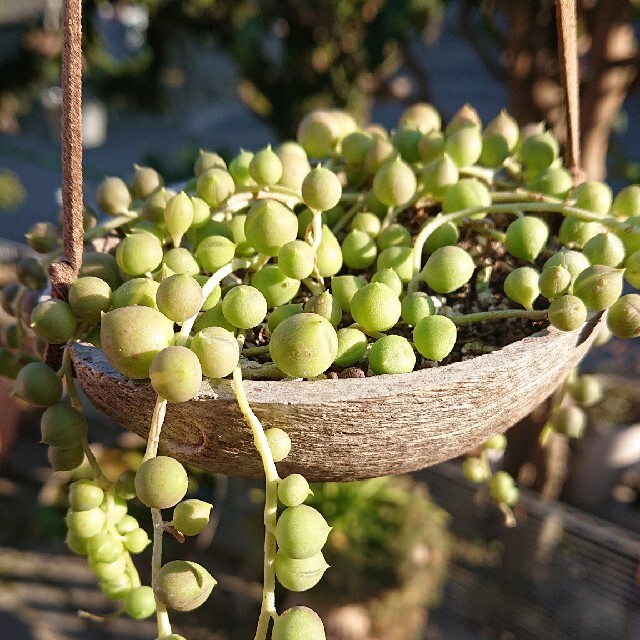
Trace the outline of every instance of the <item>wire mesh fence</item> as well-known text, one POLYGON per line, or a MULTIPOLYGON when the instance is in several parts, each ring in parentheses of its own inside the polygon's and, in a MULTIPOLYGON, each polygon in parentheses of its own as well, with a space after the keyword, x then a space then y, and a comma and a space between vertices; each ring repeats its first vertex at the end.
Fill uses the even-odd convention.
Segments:
POLYGON ((504 528, 499 510, 476 492, 476 488, 464 480, 457 464, 453 463, 438 466, 423 473, 437 502, 450 512, 452 532, 456 537, 456 554, 441 608, 446 615, 465 620, 482 632, 480 637, 519 640, 636 640, 640 637, 640 536, 575 509, 555 502, 545 502, 526 492, 517 510, 518 526, 512 529, 504 528))

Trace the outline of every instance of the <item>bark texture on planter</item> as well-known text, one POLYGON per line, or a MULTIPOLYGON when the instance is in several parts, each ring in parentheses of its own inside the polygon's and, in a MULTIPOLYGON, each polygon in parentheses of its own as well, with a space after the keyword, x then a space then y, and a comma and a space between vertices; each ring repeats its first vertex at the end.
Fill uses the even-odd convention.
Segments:
MULTIPOLYGON (((495 434, 506 430, 545 400, 585 354, 596 335, 602 316, 596 316, 577 331, 564 333, 551 328, 495 352, 444 367, 403 374, 354 379, 310 381, 245 381, 248 400, 264 427, 280 427, 288 432, 293 444, 290 456, 278 465, 281 475, 300 472, 311 481, 351 480, 407 472, 423 468, 463 454, 495 434)), ((238 407, 229 380, 205 380, 197 397, 188 403, 169 405, 160 443, 160 450, 182 461, 224 474, 254 477, 262 476, 262 465, 249 430, 238 407)), ((155 393, 148 383, 128 380, 113 370, 100 350, 87 345, 75 345, 73 354, 78 381, 93 404, 125 427, 146 438, 155 401, 155 393)))

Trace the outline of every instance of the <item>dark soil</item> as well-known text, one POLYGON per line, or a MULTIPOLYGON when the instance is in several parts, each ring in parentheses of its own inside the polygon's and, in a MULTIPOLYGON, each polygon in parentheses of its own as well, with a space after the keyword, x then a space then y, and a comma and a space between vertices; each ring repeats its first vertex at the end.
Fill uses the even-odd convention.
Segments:
MULTIPOLYGON (((507 254, 501 242, 489 239, 492 231, 505 229, 512 216, 503 220, 483 221, 464 227, 458 244, 473 256, 478 267, 469 283, 459 290, 445 296, 436 294, 423 281, 420 290, 433 296, 440 313, 451 316, 501 309, 523 309, 519 305, 511 301, 503 294, 503 281, 513 269, 528 264, 507 254)), ((547 321, 532 321, 514 318, 505 320, 458 325, 458 340, 450 355, 439 363, 427 359, 417 354, 416 370, 446 365, 470 359, 497 350, 542 330, 548 326, 547 321)), ((398 220, 415 234, 431 212, 421 208, 407 213, 398 220)), ((344 369, 333 366, 328 373, 329 378, 367 377, 366 363, 362 367, 354 366, 344 369)), ((263 346, 268 344, 269 336, 264 327, 253 329, 253 334, 249 336, 246 346, 263 346)), ((412 327, 401 322, 387 333, 401 335, 412 341, 412 327)), ((542 253, 534 267, 539 270, 552 252, 542 253)), ((347 327, 354 323, 351 317, 346 313, 337 328, 347 327)), ((539 298, 534 308, 546 309, 546 301, 539 298)), ((269 355, 255 356, 256 361, 269 362, 269 355)), ((364 275, 368 281, 372 273, 353 271, 353 275, 364 275)), ((293 302, 307 302, 306 294, 297 297, 293 302)), ((351 272, 344 270, 341 274, 351 272)))

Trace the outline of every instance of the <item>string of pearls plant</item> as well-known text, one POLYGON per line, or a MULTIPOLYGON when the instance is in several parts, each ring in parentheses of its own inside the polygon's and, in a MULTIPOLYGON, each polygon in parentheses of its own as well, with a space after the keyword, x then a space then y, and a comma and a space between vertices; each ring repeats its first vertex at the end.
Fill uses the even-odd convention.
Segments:
MULTIPOLYGON (((288 455, 292 443, 283 429, 264 429, 252 411, 244 392, 243 377, 274 379, 401 374, 466 357, 458 336, 465 326, 507 322, 517 338, 549 325, 567 332, 581 327, 590 312, 608 311, 607 330, 619 337, 640 336, 640 293, 623 294, 623 283, 640 288, 640 186, 625 187, 614 199, 606 183, 591 181, 575 186, 560 157, 558 141, 540 124, 521 129, 504 110, 484 128, 472 107, 463 106, 443 131, 438 111, 424 103, 407 108, 393 132, 376 125, 359 127, 352 117, 340 111, 315 111, 302 119, 296 140, 253 152, 242 150, 227 164, 217 153, 201 151, 191 180, 178 192, 166 187, 155 169, 135 166, 131 183, 110 176, 100 184, 95 199, 107 218, 98 223, 93 211, 85 210, 85 252, 81 275, 70 287, 68 301, 49 299, 30 306, 28 293, 46 286, 45 267, 60 255, 60 231, 54 223, 37 223, 26 238, 42 259, 24 258, 18 263, 18 283, 4 287, 0 301, 16 322, 4 328, 0 372, 15 379, 14 395, 44 409, 41 434, 54 470, 74 470, 87 458, 94 478, 70 484, 67 543, 74 552, 86 555, 105 595, 121 603, 119 611, 138 619, 157 614, 158 638, 178 640, 169 620, 169 610, 189 611, 203 604, 217 582, 205 567, 190 561, 162 562, 163 535, 198 535, 207 524, 212 504, 187 498, 188 474, 179 460, 157 454, 167 403, 187 402, 198 394, 203 378, 229 378, 263 463, 265 479, 263 600, 254 640, 289 640, 324 640, 321 618, 304 606, 276 612, 276 583, 296 592, 314 587, 328 567, 321 552, 331 528, 320 513, 304 503, 310 494, 309 483, 298 473, 280 479, 276 465, 288 455), (105 477, 87 441, 87 425, 74 383, 70 352, 78 338, 96 345, 121 375, 149 382, 158 396, 141 467, 115 480, 105 477), (34 338, 37 351, 46 343, 65 345, 62 368, 56 372, 26 352, 34 338), (127 512, 127 501, 136 498, 152 510, 153 530, 151 538, 127 512), (152 585, 142 586, 131 557, 152 546, 152 585), (112 247, 107 253, 93 250, 100 239, 112 247), (64 380, 70 403, 62 400, 64 380)), ((499 435, 465 463, 466 477, 485 484, 508 516, 519 495, 513 479, 504 472, 491 473, 485 452, 506 445, 499 435)), ((578 435, 581 417, 559 404, 547 428, 578 435)), ((590 403, 595 392, 584 377, 566 381, 574 397, 590 403)), ((503 346, 482 344, 480 352, 503 346)))

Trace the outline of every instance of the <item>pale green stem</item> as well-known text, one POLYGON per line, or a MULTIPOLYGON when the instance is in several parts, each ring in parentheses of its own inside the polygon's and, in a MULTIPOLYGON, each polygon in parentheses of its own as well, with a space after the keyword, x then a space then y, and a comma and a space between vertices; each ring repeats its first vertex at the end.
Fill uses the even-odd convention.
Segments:
POLYGON ((548 316, 548 310, 542 310, 538 311, 534 310, 512 309, 504 309, 467 314, 450 318, 454 324, 459 325, 468 324, 476 322, 482 322, 507 319, 514 318, 530 320, 546 320, 548 316))
POLYGON ((455 222, 477 214, 504 213, 515 215, 515 209, 522 212, 553 212, 560 213, 565 216, 573 216, 578 219, 587 222, 596 222, 606 227, 623 231, 640 234, 640 228, 635 228, 622 221, 602 217, 589 211, 571 206, 557 202, 522 202, 497 204, 486 207, 476 207, 445 214, 439 214, 425 223, 416 237, 413 250, 413 265, 414 273, 418 273, 421 268, 422 251, 427 238, 438 228, 448 222, 455 222))
POLYGON ((395 222, 396 216, 397 214, 394 208, 389 206, 387 209, 387 212, 382 222, 381 226, 381 230, 385 229, 395 222))
POLYGON ((542 429, 541 429, 538 440, 541 447, 546 447, 548 442, 549 438, 553 432, 553 428, 550 422, 551 421, 547 421, 542 429))
POLYGON ((84 235, 84 240, 87 241, 101 236, 106 231, 112 231, 126 224, 135 220, 138 216, 136 212, 130 212, 132 213, 119 215, 108 219, 85 232, 84 235))
POLYGON ((354 203, 360 200, 363 196, 366 197, 366 193, 364 194, 357 192, 347 192, 343 191, 341 195, 341 202, 348 203, 354 203))
POLYGON ((253 196, 258 198, 263 197, 269 197, 270 194, 276 194, 285 195, 300 200, 301 196, 300 192, 280 185, 271 185, 267 189, 258 186, 252 187, 243 187, 236 189, 236 190, 232 197, 241 194, 250 194, 253 196))
POLYGON ((261 457, 263 464, 267 481, 275 481, 279 480, 278 474, 268 442, 261 424, 249 405, 244 388, 242 384, 242 374, 239 367, 235 368, 233 374, 233 379, 232 383, 234 392, 241 410, 254 436, 254 443, 261 457))
POLYGON ((314 210, 313 213, 313 217, 311 225, 312 227, 312 242, 311 246, 317 253, 317 250, 320 245, 322 238, 322 212, 314 210))
POLYGON ((229 215, 232 215, 246 208, 253 198, 250 194, 238 194, 239 197, 232 196, 222 205, 214 210, 211 215, 211 219, 218 221, 226 221, 229 215))
POLYGON ((147 445, 144 457, 143 462, 152 458, 156 457, 163 423, 166 414, 167 400, 158 394, 154 409, 152 419, 148 436, 147 445))
POLYGON ((235 193, 230 196, 225 203, 213 211, 212 216, 220 213, 225 214, 234 213, 240 211, 248 206, 252 200, 267 199, 274 199, 282 202, 292 208, 301 201, 301 195, 300 193, 282 186, 274 185, 267 189, 258 187, 244 187, 237 189, 235 193))
POLYGON ((87 611, 83 610, 78 610, 77 614, 79 617, 97 622, 102 623, 106 621, 120 616, 125 612, 124 607, 123 607, 109 614, 97 615, 87 611))
POLYGON ((490 239, 495 240, 501 243, 504 243, 506 237, 505 233, 492 228, 481 222, 477 223, 473 223, 472 226, 473 230, 480 235, 490 239))
POLYGON ((105 491, 105 496, 106 508, 105 513, 106 517, 105 522, 105 527, 108 532, 112 534, 115 538, 119 538, 120 536, 115 528, 115 524, 112 517, 115 504, 114 503, 114 498, 112 489, 105 491))
MULTIPOLYGON (((246 269, 251 267, 251 261, 243 259, 236 259, 221 268, 209 277, 209 278, 202 288, 202 297, 203 303, 223 279, 235 271, 241 269, 246 269)), ((175 340, 175 344, 182 347, 186 344, 194 324, 198 316, 199 311, 183 323, 180 331, 175 340)))
POLYGON ((237 401, 246 421, 253 433, 254 443, 261 457, 265 474, 265 496, 264 519, 265 530, 264 549, 264 571, 263 592, 260 614, 254 640, 266 640, 270 619, 277 615, 275 604, 275 570, 274 566, 277 547, 274 533, 276 524, 277 508, 277 486, 279 479, 271 451, 262 426, 249 405, 242 381, 242 373, 238 366, 233 373, 232 385, 237 401))
POLYGON ((316 295, 321 294, 324 289, 322 285, 318 282, 314 280, 309 276, 302 281, 309 290, 312 295, 316 295))
POLYGON ((395 222, 398 214, 414 206, 425 195, 424 191, 417 191, 412 198, 403 204, 389 209, 381 225, 381 230, 386 228, 395 222))
POLYGON ((262 345, 264 346, 259 346, 246 348, 242 350, 242 355, 246 357, 250 357, 252 356, 268 354, 269 352, 269 345, 262 345))
POLYGON ((255 258, 252 259, 250 267, 251 271, 258 271, 270 260, 270 256, 262 254, 258 254, 255 258))
POLYGON ((490 192, 492 203, 504 203, 511 202, 515 203, 526 202, 542 202, 556 204, 568 204, 566 201, 547 195, 518 188, 510 191, 494 191, 490 192))
POLYGON ((421 280, 419 271, 414 274, 414 275, 407 285, 407 295, 417 292, 419 288, 421 280))
POLYGON ((311 223, 307 229, 305 236, 306 242, 310 244, 315 253, 314 260, 314 265, 312 273, 313 278, 310 277, 303 280, 313 294, 315 295, 325 290, 323 279, 319 272, 317 264, 317 252, 322 240, 323 227, 322 216, 322 211, 316 210, 312 210, 313 216, 311 223))
MULTIPOLYGON (((153 531, 152 570, 152 585, 156 585, 157 576, 162 566, 162 538, 164 533, 165 527, 160 510, 152 508, 151 511, 153 526, 153 531)), ((159 601, 156 596, 156 612, 158 635, 160 638, 170 635, 172 631, 168 613, 164 604, 159 601)))
POLYGON ((509 505, 501 501, 498 505, 503 514, 505 526, 512 528, 517 525, 517 521, 513 512, 513 511, 509 505))
MULTIPOLYGON (((143 462, 153 458, 157 455, 158 445, 166 411, 167 400, 158 395, 156 401, 151 423, 143 462)), ((152 586, 155 587, 157 577, 162 565, 162 539, 165 529, 161 511, 151 507, 153 534, 152 559, 151 563, 152 577, 152 586)), ((170 621, 166 607, 156 598, 156 613, 158 632, 159 637, 167 636, 172 633, 170 621)))
POLYGON ((478 178, 489 184, 492 184, 495 177, 496 172, 494 169, 486 168, 475 166, 469 166, 465 167, 461 167, 459 170, 459 174, 462 176, 469 176, 478 178))
POLYGON ((129 553, 126 553, 126 572, 130 579, 133 588, 141 587, 141 583, 138 572, 129 553))
POLYGON ((348 224, 355 215, 357 213, 364 208, 366 201, 366 192, 357 198, 355 202, 341 217, 332 229, 332 233, 336 234, 347 224, 348 224))
POLYGON ((86 438, 83 442, 83 449, 91 467, 94 479, 104 490, 110 483, 102 471, 96 458, 91 449, 86 438))

